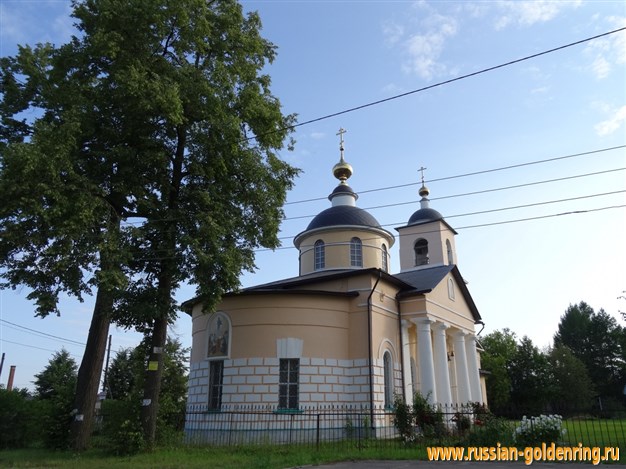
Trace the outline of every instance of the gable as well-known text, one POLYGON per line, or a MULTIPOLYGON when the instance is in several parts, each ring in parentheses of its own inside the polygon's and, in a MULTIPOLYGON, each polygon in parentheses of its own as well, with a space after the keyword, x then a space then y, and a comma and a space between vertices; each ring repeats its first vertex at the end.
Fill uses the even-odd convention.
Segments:
POLYGON ((481 317, 468 289, 456 265, 441 265, 432 267, 403 272, 394 276, 413 287, 404 290, 398 295, 402 299, 407 299, 416 296, 426 294, 428 299, 435 303, 464 315, 474 323, 481 323, 481 317), (454 294, 454 299, 449 298, 449 285, 451 281, 454 294))

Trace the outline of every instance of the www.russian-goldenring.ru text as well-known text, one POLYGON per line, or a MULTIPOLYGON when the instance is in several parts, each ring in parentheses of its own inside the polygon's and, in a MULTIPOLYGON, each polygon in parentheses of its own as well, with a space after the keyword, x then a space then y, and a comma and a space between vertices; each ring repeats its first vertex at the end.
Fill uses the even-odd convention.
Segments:
POLYGON ((542 446, 520 448, 503 446, 499 443, 495 446, 487 447, 427 447, 428 461, 516 461, 523 460, 527 466, 535 462, 553 462, 557 461, 568 462, 590 462, 595 465, 601 462, 619 462, 619 447, 591 447, 583 446, 581 442, 576 446, 557 446, 553 443, 549 444, 542 443, 542 446))

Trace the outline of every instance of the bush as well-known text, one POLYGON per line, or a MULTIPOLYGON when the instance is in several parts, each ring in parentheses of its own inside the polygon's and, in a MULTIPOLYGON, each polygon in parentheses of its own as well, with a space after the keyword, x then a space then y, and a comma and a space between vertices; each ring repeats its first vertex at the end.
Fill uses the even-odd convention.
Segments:
POLYGON ((118 455, 129 455, 138 453, 145 448, 139 414, 139 407, 130 401, 103 400, 101 409, 102 421, 101 431, 102 443, 104 449, 118 455))
POLYGON ((514 432, 515 443, 520 447, 538 446, 542 443, 557 443, 566 431, 562 427, 562 417, 559 415, 542 415, 528 419, 524 416, 514 432))
POLYGON ((44 436, 42 432, 44 427, 41 423, 44 413, 44 409, 41 402, 33 400, 26 391, 14 390, 10 391, 0 388, 0 449, 14 449, 28 447, 40 442, 44 436))
POLYGON ((394 399, 394 410, 393 423, 400 435, 401 439, 405 442, 409 442, 414 441, 415 437, 414 430, 414 417, 410 406, 404 402, 404 401, 400 396, 396 395, 394 399))
POLYGON ((442 412, 428 402, 428 396, 424 396, 418 392, 414 395, 412 407, 404 403, 401 397, 397 396, 394 401, 394 414, 393 421, 394 425, 398 430, 403 441, 408 442, 414 441, 419 437, 430 439, 440 439, 449 433, 444 421, 444 416, 442 412))
POLYGON ((468 434, 464 442, 465 446, 473 446, 477 447, 490 446, 495 446, 499 443, 503 446, 512 446, 514 442, 512 424, 504 418, 494 416, 490 414, 482 414, 480 417, 475 419, 473 428, 468 434))

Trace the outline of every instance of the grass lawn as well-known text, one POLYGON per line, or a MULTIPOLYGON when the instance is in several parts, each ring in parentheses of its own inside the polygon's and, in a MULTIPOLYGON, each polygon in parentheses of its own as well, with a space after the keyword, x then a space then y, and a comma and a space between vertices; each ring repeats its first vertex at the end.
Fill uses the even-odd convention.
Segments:
POLYGON ((90 469, 119 468, 211 468, 220 469, 251 468, 255 469, 268 468, 283 468, 347 460, 368 459, 426 459, 425 448, 401 449, 392 447, 358 448, 351 448, 345 445, 340 447, 323 445, 318 451, 315 447, 270 447, 266 446, 250 447, 207 448, 183 447, 157 450, 128 457, 115 457, 96 450, 91 450, 81 454, 76 454, 69 452, 54 452, 46 450, 8 450, 0 452, 0 467, 35 468, 86 468, 90 469))
POLYGON ((582 419, 578 420, 574 419, 569 419, 563 422, 566 430, 564 437, 564 441, 573 446, 580 442, 587 446, 615 446, 622 445, 622 448, 626 442, 626 419, 582 419))

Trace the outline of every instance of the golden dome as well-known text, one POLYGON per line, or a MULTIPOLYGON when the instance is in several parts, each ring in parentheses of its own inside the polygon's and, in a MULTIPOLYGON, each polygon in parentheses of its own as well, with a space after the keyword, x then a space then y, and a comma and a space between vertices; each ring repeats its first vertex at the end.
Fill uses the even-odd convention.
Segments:
POLYGON ((344 161, 343 154, 339 162, 333 166, 332 172, 334 176, 342 182, 340 183, 345 183, 346 180, 350 178, 353 173, 353 169, 351 165, 344 161))

